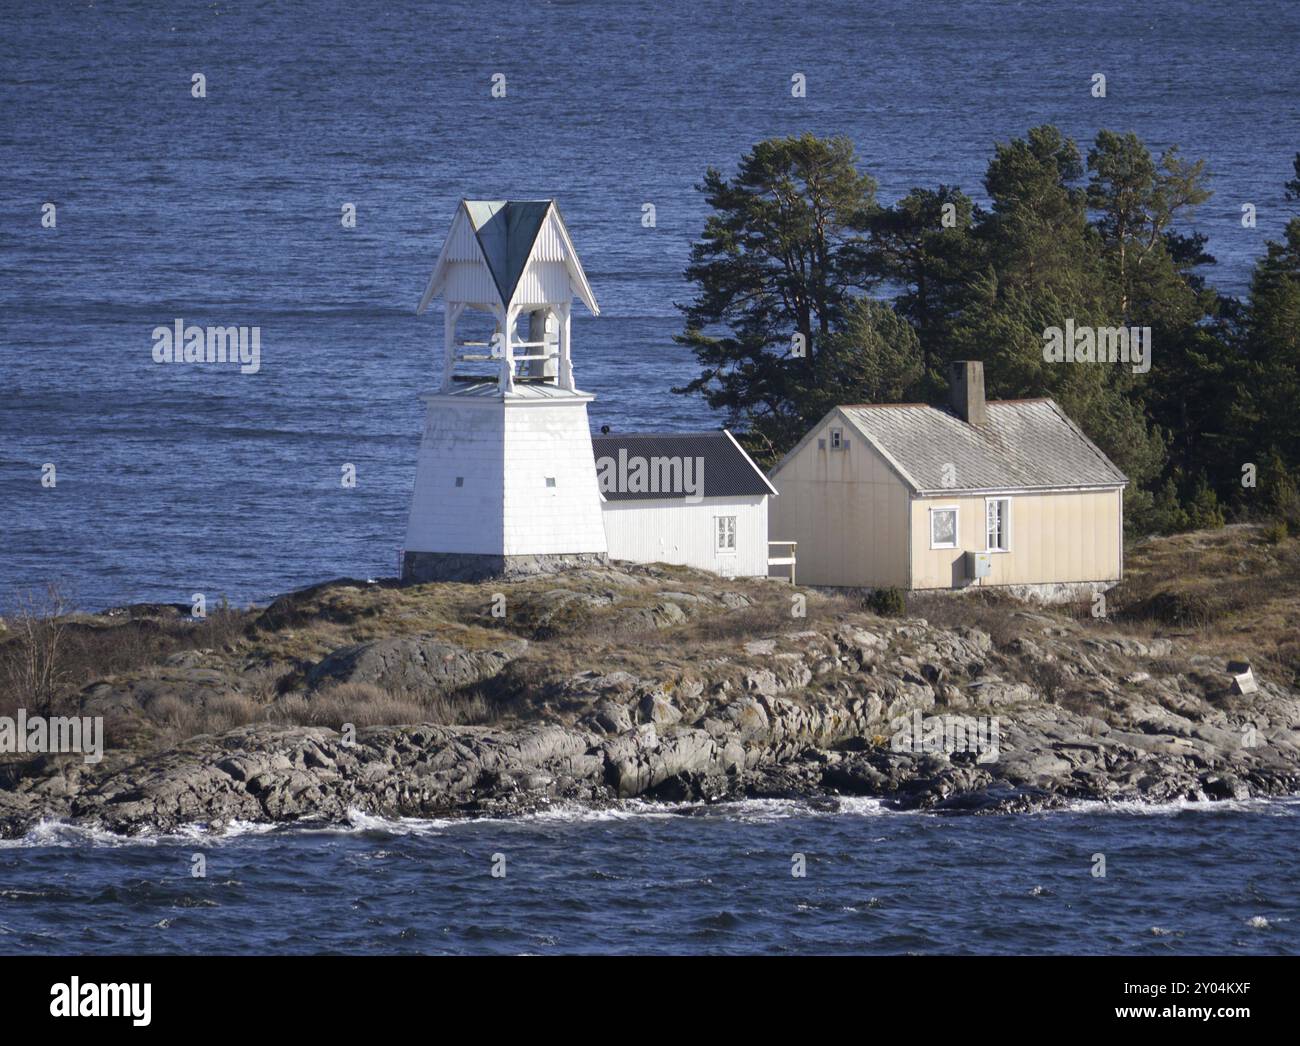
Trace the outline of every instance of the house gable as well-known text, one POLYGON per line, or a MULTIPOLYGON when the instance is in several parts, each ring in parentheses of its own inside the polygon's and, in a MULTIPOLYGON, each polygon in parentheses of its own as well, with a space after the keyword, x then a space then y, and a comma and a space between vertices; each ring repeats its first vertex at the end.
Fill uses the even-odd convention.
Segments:
POLYGON ((907 585, 909 564, 907 520, 910 489, 893 464, 860 434, 838 407, 827 414, 768 475, 781 495, 772 501, 770 529, 773 541, 796 540, 800 580, 813 585, 907 585), (841 449, 833 449, 832 429, 841 430, 841 449))

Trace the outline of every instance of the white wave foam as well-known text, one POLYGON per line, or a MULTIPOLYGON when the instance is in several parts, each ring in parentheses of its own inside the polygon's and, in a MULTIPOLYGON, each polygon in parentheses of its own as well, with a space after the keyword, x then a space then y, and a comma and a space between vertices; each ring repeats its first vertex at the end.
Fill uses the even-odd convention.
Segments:
POLYGON ((1268 812, 1278 816, 1293 816, 1300 812, 1300 797, 1259 797, 1237 800, 1201 800, 1181 799, 1156 803, 1137 800, 1110 801, 1098 800, 1074 800, 1056 810, 1041 811, 1045 815, 1056 813, 1098 813, 1127 814, 1141 816, 1164 816, 1185 812, 1268 812))
MULTIPOLYGON (((749 799, 717 803, 695 802, 665 803, 632 798, 607 805, 593 806, 577 802, 560 802, 529 813, 519 815, 429 818, 388 817, 350 809, 346 823, 328 825, 276 824, 235 821, 216 828, 205 824, 192 824, 168 833, 145 832, 127 836, 103 829, 43 819, 19 839, 0 840, 0 848, 100 846, 108 847, 189 844, 216 846, 244 837, 280 833, 334 835, 381 833, 397 836, 435 836, 466 825, 484 824, 570 823, 575 824, 693 817, 705 819, 717 818, 757 824, 773 823, 792 818, 939 816, 923 810, 897 811, 876 797, 828 796, 821 800, 783 799, 749 799)), ((1300 797, 1213 801, 1178 800, 1164 803, 1079 800, 1057 809, 1041 811, 1031 816, 1050 817, 1068 813, 1094 815, 1166 816, 1187 812, 1265 812, 1278 816, 1300 815, 1300 797)))
POLYGON ((0 848, 69 847, 115 847, 168 845, 201 843, 208 846, 247 835, 260 835, 275 831, 276 825, 242 821, 236 821, 217 829, 201 824, 183 826, 175 831, 162 833, 147 830, 137 834, 125 835, 99 827, 74 824, 62 821, 47 819, 37 823, 22 837, 0 841, 0 848))

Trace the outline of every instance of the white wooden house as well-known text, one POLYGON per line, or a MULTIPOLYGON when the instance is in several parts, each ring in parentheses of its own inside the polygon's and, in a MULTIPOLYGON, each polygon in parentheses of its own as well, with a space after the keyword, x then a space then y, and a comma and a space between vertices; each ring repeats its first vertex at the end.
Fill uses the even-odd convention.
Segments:
POLYGON ((570 352, 571 302, 577 296, 594 316, 598 306, 555 201, 463 201, 458 207, 418 311, 424 312, 436 297, 444 304, 443 364, 438 388, 422 395, 427 406, 403 557, 403 579, 412 582, 519 574, 608 559, 587 411, 593 396, 576 388, 570 352), (467 332, 477 319, 480 333, 467 332))
POLYGON ((777 491, 730 433, 723 432, 604 435, 593 437, 597 480, 603 501, 603 516, 610 559, 683 565, 712 571, 724 576, 761 577, 768 576, 768 501, 777 491))
POLYGON ((1046 597, 1070 595, 1080 588, 1101 588, 1123 577, 1123 492, 1128 480, 1051 399, 985 402, 982 363, 962 361, 953 367, 951 410, 918 404, 845 405, 831 410, 768 475, 780 496, 772 505, 772 529, 798 542, 800 580, 812 585, 942 589, 999 585, 1046 597))

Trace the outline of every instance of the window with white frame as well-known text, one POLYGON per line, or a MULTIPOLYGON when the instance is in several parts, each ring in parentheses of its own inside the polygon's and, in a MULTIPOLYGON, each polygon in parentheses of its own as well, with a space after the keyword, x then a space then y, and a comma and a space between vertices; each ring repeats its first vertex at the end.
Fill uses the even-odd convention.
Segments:
POLYGON ((737 552, 737 516, 720 516, 715 518, 716 534, 716 552, 737 552))
POLYGON ((830 443, 831 450, 840 450, 843 446, 843 438, 842 429, 837 427, 833 427, 829 429, 830 443))
POLYGON ((958 544, 958 510, 956 506, 933 508, 929 509, 930 525, 930 549, 956 548, 958 544))
POLYGON ((992 552, 1007 552, 1010 547, 1010 528, 1011 498, 987 498, 986 503, 986 550, 992 552))

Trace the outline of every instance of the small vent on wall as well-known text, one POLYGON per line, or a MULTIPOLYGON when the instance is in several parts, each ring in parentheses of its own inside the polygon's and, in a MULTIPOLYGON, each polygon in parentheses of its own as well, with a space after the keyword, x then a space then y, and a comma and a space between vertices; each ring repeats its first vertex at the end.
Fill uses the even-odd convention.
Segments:
POLYGON ((822 450, 826 449, 826 438, 818 438, 818 449, 822 450))

